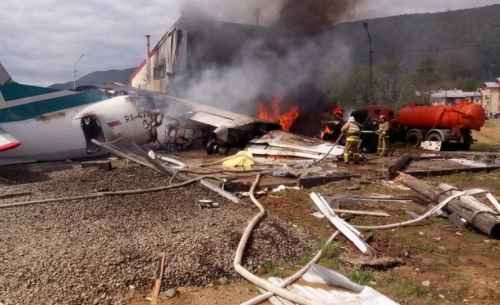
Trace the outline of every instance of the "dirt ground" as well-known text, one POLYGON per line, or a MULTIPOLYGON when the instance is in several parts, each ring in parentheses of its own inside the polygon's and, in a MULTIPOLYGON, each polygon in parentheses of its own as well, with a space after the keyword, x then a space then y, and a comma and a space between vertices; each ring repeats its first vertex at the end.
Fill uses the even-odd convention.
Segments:
MULTIPOLYGON (((51 304, 114 304, 143 305, 150 304, 152 278, 159 254, 164 251, 171 260, 167 265, 160 304, 165 305, 193 304, 216 305, 239 304, 259 294, 256 288, 235 275, 231 265, 236 245, 247 222, 257 211, 250 203, 240 206, 225 202, 197 186, 154 194, 109 199, 0 210, 0 302, 6 305, 36 303, 51 304), (201 210, 194 201, 209 198, 223 203, 220 209, 201 210), (173 298, 166 296, 166 291, 175 287, 178 291, 173 298)), ((412 305, 450 304, 500 305, 500 242, 467 228, 457 227, 445 218, 434 218, 416 226, 386 231, 364 232, 365 236, 378 257, 398 263, 386 268, 361 267, 359 263, 360 256, 354 247, 342 237, 326 250, 321 264, 344 274, 356 282, 373 287, 401 304, 412 305)), ((326 221, 310 215, 315 211, 309 198, 309 192, 318 191, 327 196, 346 195, 374 195, 415 196, 413 192, 382 180, 366 178, 342 181, 303 191, 289 190, 260 198, 270 215, 254 234, 252 246, 245 263, 262 276, 288 276, 307 263, 334 229, 326 221)), ((65 170, 50 174, 4 173, 0 176, 12 180, 11 185, 2 186, 2 194, 30 190, 33 195, 15 199, 22 200, 72 195, 95 191, 127 189, 165 185, 167 180, 146 170, 131 168, 108 172, 95 169, 65 170)), ((384 224, 409 219, 409 213, 422 214, 428 207, 413 202, 394 203, 356 204, 345 208, 384 211, 392 215, 387 218, 360 216, 345 218, 353 224, 384 224)), ((482 187, 500 197, 500 171, 423 178, 433 184, 445 182, 464 189, 482 187)), ((472 148, 479 151, 500 151, 497 133, 500 124, 491 122, 477 137, 480 141, 472 148)), ((376 170, 385 169, 391 162, 379 161, 376 170)))

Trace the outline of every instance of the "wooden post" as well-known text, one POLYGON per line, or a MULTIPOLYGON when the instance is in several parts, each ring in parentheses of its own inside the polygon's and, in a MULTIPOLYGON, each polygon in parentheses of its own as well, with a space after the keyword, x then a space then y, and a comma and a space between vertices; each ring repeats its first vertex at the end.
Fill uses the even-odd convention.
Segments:
POLYGON ((161 285, 163 277, 166 261, 166 255, 167 254, 163 253, 161 259, 158 270, 157 271, 155 277, 155 281, 152 294, 151 300, 151 304, 153 305, 157 305, 158 303, 158 299, 161 289, 161 285))

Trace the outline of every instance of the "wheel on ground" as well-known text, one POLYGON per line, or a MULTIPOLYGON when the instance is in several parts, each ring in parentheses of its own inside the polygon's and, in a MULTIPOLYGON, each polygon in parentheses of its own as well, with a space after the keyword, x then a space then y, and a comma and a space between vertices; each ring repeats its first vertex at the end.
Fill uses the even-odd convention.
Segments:
POLYGON ((420 147, 421 144, 423 140, 423 135, 421 131, 417 130, 411 130, 407 133, 406 140, 409 146, 416 147, 420 147))
POLYGON ((435 142, 443 142, 444 140, 441 134, 437 132, 433 132, 426 136, 426 141, 435 142))
POLYGON ((212 155, 217 153, 218 151, 218 146, 215 141, 212 140, 208 142, 206 146, 206 150, 208 155, 212 155))

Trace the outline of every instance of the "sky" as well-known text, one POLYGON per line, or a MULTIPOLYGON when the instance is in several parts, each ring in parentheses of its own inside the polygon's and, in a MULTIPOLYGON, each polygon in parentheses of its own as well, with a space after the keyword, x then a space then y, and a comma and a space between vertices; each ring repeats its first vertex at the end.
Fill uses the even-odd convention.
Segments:
MULTIPOLYGON (((225 0, 137 0, 131 1, 113 0, 0 0, 0 60, 15 81, 32 84, 45 85, 73 80, 73 66, 81 55, 86 54, 77 66, 79 76, 98 70, 121 69, 137 66, 145 56, 145 34, 152 35, 153 45, 169 28, 179 15, 183 2, 190 1, 224 19, 240 18, 243 11, 250 11, 249 6, 264 3, 268 7, 273 2, 280 3, 284 0, 249 0, 245 1, 225 0), (238 3, 238 9, 232 7, 238 3), (231 17, 231 12, 238 13, 231 17)), ((494 4, 499 4, 500 0, 449 0, 445 1, 425 0, 364 0, 366 4, 357 9, 358 18, 375 17, 411 13, 442 11, 494 4)), ((276 12, 276 6, 265 10, 267 12, 276 12)), ((270 20, 272 16, 263 16, 270 20)))

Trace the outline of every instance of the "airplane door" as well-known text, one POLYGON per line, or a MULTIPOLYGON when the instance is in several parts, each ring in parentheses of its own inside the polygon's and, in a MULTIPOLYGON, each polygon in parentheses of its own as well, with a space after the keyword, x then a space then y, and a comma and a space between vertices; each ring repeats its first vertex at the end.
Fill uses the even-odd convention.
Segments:
POLYGON ((94 116, 87 116, 81 119, 81 126, 85 136, 87 148, 87 154, 94 154, 100 152, 100 147, 96 146, 92 141, 93 139, 97 140, 101 142, 105 142, 105 139, 102 127, 100 121, 94 116))

